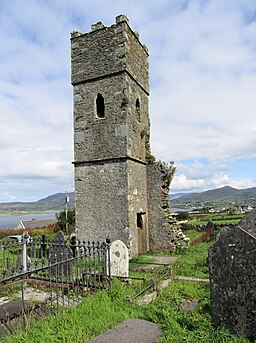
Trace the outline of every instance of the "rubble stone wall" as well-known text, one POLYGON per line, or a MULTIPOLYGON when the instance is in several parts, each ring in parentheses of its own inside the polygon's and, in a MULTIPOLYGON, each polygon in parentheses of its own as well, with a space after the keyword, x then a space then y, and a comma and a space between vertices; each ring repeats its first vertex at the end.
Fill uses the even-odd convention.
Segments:
POLYGON ((166 251, 175 250, 177 244, 184 243, 184 236, 181 231, 174 227, 171 219, 169 187, 173 174, 173 166, 165 163, 159 162, 147 165, 147 185, 148 207, 149 242, 150 250, 157 251, 166 251))

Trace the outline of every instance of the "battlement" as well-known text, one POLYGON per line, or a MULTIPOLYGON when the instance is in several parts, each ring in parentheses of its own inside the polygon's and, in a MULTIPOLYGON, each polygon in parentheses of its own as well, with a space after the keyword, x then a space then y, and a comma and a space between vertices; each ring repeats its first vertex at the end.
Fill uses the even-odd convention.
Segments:
POLYGON ((138 33, 133 31, 130 27, 128 18, 124 15, 120 15, 116 17, 116 23, 108 27, 101 22, 91 25, 91 31, 86 33, 82 33, 75 31, 71 33, 71 47, 72 69, 72 85, 89 81, 94 79, 107 77, 112 74, 118 74, 124 72, 129 73, 136 82, 149 94, 148 53, 148 49, 140 42, 138 33))
MULTIPOLYGON (((101 21, 97 22, 96 24, 92 24, 91 27, 91 31, 95 31, 106 27, 105 26, 101 21)), ((129 24, 129 19, 124 15, 118 15, 120 16, 116 16, 116 24, 118 24, 122 22, 127 22, 125 23, 129 24)))

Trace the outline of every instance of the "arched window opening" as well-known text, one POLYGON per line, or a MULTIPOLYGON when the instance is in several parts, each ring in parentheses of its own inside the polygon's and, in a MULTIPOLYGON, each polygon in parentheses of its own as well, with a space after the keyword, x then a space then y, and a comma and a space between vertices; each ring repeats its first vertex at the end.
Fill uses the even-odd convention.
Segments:
POLYGON ((141 122, 140 109, 140 102, 138 98, 137 97, 135 105, 136 109, 136 114, 138 123, 139 122, 141 122))
POLYGON ((103 97, 99 92, 96 99, 96 105, 97 117, 100 118, 104 118, 105 116, 105 108, 104 99, 103 97))

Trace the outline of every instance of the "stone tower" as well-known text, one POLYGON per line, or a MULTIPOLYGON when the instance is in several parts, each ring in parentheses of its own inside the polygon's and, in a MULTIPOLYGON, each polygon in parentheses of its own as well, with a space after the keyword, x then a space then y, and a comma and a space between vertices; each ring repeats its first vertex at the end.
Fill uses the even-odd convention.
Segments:
POLYGON ((71 38, 72 80, 74 100, 74 148, 76 225, 78 229, 78 238, 84 240, 104 240, 109 235, 111 240, 120 239, 128 246, 131 256, 148 250, 149 246, 147 190, 147 168, 146 155, 149 151, 149 126, 148 103, 149 88, 148 57, 147 48, 141 44, 137 33, 133 32, 129 25, 127 17, 121 15, 116 18, 116 24, 106 28, 101 22, 91 26, 91 32, 87 33, 72 32, 71 38))

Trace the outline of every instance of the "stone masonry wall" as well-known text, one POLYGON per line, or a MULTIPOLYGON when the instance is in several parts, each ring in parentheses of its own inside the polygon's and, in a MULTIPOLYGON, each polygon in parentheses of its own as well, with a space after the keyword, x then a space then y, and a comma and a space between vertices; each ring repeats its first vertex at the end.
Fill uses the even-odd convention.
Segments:
POLYGON ((127 205, 128 192, 127 181, 127 162, 117 161, 114 163, 108 163, 88 164, 75 167, 75 183, 76 195, 75 199, 76 217, 76 225, 78 229, 78 237, 82 240, 105 240, 108 234, 112 241, 118 239, 122 240, 127 245, 129 245, 129 219, 127 205))
POLYGON ((148 56, 146 48, 142 46, 137 37, 128 25, 128 19, 124 16, 118 16, 115 24, 110 27, 106 27, 99 23, 93 31, 85 34, 73 33, 71 41, 72 75, 72 83, 74 87, 74 127, 75 161, 88 161, 126 156, 130 156, 145 161, 146 150, 145 146, 148 144, 149 138, 148 91, 149 87, 148 70, 148 56), (95 102, 98 92, 103 96, 105 103, 105 118, 97 118, 95 102), (140 122, 136 117, 136 98, 140 103, 140 122))
POLYGON ((131 256, 149 250, 173 250, 176 244, 184 236, 171 228, 169 201, 169 186, 172 176, 173 168, 164 163, 146 164, 150 159, 150 131, 148 107, 149 83, 148 58, 147 48, 140 43, 138 34, 132 31, 127 18, 123 15, 116 17, 116 24, 106 28, 101 22, 94 24, 90 33, 73 32, 71 38, 71 65, 74 100, 74 114, 75 188, 76 223, 79 239, 105 239, 108 234, 112 240, 120 239, 129 247, 131 256), (104 113, 97 111, 97 102, 98 98, 104 113))
POLYGON ((138 240, 137 217, 137 213, 146 213, 144 225, 145 226, 144 233, 144 251, 147 251, 149 249, 148 226, 148 222, 147 218, 148 212, 147 200, 146 167, 144 164, 140 164, 136 162, 129 160, 128 163, 128 199, 130 235, 130 243, 129 247, 131 256, 136 256, 138 253, 138 240))
POLYGON ((121 106, 123 95, 124 80, 122 75, 117 75, 95 81, 85 83, 74 86, 74 137, 75 161, 88 161, 127 156, 127 143, 128 135, 126 123, 126 112, 121 111, 121 106), (98 92, 104 97, 105 105, 105 118, 97 118, 95 103, 98 92))
POLYGON ((147 141, 149 138, 149 127, 148 104, 148 100, 147 95, 136 83, 133 79, 126 75, 125 80, 126 88, 124 92, 124 97, 127 101, 125 108, 127 115, 127 128, 128 132, 127 149, 127 155, 133 158, 144 161, 146 160, 146 149, 147 141), (140 121, 137 120, 136 107, 136 99, 139 99, 140 105, 140 121))
POLYGON ((117 16, 115 24, 109 27, 105 27, 102 23, 98 23, 92 26, 92 32, 86 33, 72 32, 71 37, 72 79, 71 77, 72 85, 82 82, 97 78, 101 78, 112 74, 127 70, 138 83, 149 93, 148 58, 147 50, 140 42, 138 38, 130 27, 128 19, 124 16, 117 16))
POLYGON ((171 228, 169 222, 170 218, 170 209, 169 188, 168 171, 163 164, 159 163, 155 163, 147 166, 147 179, 148 207, 148 217, 149 237, 149 241, 150 249, 156 251, 162 251, 169 250, 173 249, 173 243, 175 242, 171 228))
MULTIPOLYGON (((77 32, 73 32, 71 38, 71 63, 74 105, 75 195, 76 221, 79 239, 101 240, 110 235, 111 240, 121 239, 129 248, 132 256, 138 254, 137 213, 147 212, 146 147, 149 141, 148 96, 149 89, 148 66, 148 55, 147 50, 140 42, 137 35, 132 31, 125 16, 118 16, 114 25, 106 27, 100 22, 92 26, 92 31, 84 34, 77 32), (99 93, 104 98, 104 115, 98 117, 96 100, 99 93)), ((145 249, 148 249, 147 218, 145 220, 145 249)))

